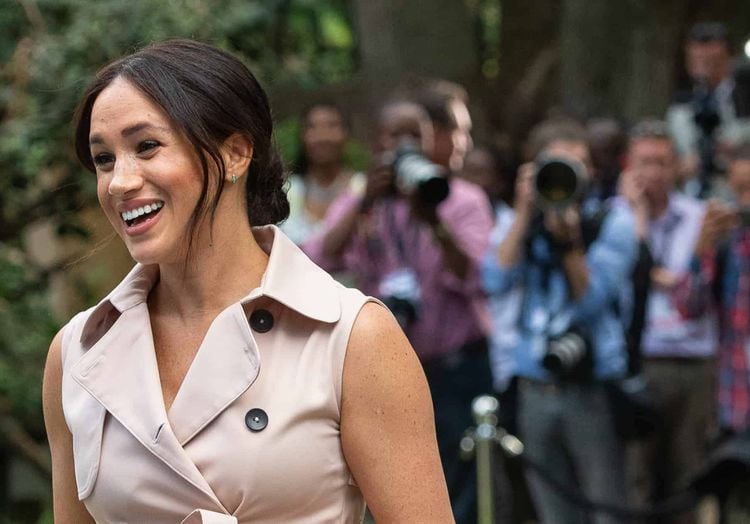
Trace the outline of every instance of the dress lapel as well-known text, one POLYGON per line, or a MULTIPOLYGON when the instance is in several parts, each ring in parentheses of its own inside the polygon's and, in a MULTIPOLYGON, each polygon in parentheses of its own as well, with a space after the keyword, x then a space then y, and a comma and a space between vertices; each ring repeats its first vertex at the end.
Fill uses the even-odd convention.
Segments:
POLYGON ((169 467, 207 495, 221 507, 220 502, 204 478, 185 452, 171 428, 167 417, 160 385, 147 306, 145 302, 141 302, 122 312, 117 320, 72 368, 72 378, 85 389, 105 407, 107 411, 145 447, 169 467))
POLYGON ((171 426, 180 444, 184 445, 213 420, 228 406, 248 389, 258 376, 260 367, 258 350, 247 321, 243 307, 240 303, 236 303, 220 313, 212 323, 179 389, 168 414, 171 426))

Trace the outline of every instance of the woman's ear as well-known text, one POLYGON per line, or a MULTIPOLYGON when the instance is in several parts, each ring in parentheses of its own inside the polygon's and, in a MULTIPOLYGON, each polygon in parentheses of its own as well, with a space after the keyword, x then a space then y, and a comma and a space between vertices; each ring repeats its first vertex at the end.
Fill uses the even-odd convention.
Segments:
POLYGON ((226 139, 222 147, 222 152, 225 168, 225 181, 234 183, 240 178, 246 174, 251 163, 254 149, 251 141, 248 137, 238 133, 235 133, 226 139))

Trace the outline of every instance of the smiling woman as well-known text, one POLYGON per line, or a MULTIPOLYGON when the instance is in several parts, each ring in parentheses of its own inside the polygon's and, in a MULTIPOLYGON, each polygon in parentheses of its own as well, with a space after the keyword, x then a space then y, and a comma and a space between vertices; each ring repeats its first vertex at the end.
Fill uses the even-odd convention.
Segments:
POLYGON ((102 68, 84 97, 76 116, 76 150, 83 165, 96 174, 99 205, 137 263, 129 275, 102 301, 74 317, 51 343, 44 380, 44 411, 52 453, 55 522, 63 523, 91 522, 359 522, 366 500, 378 522, 448 522, 452 517, 438 456, 428 390, 417 358, 389 312, 378 302, 338 283, 309 260, 274 224, 288 216, 282 165, 272 143, 272 120, 266 94, 252 74, 235 56, 196 41, 178 40, 152 45, 102 68))

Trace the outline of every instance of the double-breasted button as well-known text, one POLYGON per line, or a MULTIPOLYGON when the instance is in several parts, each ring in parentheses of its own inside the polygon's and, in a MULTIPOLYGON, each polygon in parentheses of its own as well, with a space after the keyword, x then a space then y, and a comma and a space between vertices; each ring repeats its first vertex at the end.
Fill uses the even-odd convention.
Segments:
POLYGON ((272 315, 268 310, 262 309, 258 309, 253 312, 250 317, 250 325, 252 329, 260 333, 265 333, 272 329, 274 323, 274 319, 272 315))
POLYGON ((265 411, 259 408, 255 408, 248 411, 245 417, 245 422, 247 426, 251 431, 256 432, 262 431, 267 426, 268 422, 268 417, 265 411))

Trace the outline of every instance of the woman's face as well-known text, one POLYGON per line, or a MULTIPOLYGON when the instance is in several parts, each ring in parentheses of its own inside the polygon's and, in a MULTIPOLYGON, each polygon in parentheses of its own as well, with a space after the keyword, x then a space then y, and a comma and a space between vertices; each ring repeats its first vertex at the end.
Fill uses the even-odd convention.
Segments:
POLYGON ((311 166, 323 166, 341 163, 348 135, 341 116, 338 111, 333 108, 321 106, 312 109, 308 114, 304 124, 303 139, 304 146, 308 161, 311 166))
POLYGON ((92 108, 90 132, 90 152, 96 168, 98 199, 105 214, 135 260, 144 264, 159 263, 173 263, 182 261, 186 253, 190 220, 203 188, 200 163, 191 144, 175 126, 165 112, 125 79, 117 78, 99 94, 92 108))

